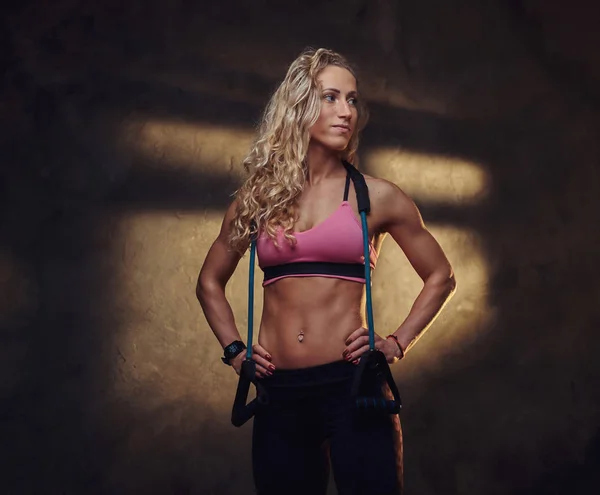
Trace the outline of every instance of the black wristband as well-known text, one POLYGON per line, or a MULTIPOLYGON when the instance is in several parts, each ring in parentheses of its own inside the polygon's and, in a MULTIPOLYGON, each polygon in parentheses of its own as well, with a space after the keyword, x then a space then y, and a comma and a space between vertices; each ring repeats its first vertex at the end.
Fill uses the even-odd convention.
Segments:
POLYGON ((224 355, 221 359, 224 364, 231 365, 230 360, 246 349, 246 345, 242 341, 236 340, 224 348, 224 355))

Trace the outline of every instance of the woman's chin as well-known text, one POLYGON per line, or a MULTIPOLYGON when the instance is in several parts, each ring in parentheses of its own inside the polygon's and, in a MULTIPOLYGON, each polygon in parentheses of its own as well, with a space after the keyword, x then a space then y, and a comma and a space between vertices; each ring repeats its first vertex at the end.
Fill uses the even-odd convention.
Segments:
POLYGON ((314 140, 310 143, 315 144, 319 146, 329 150, 335 153, 340 153, 346 150, 350 141, 337 139, 331 139, 333 140, 321 141, 314 140))
POLYGON ((348 141, 342 141, 344 142, 336 141, 338 142, 334 142, 328 143, 328 147, 333 151, 338 152, 342 152, 346 150, 348 146, 348 141))

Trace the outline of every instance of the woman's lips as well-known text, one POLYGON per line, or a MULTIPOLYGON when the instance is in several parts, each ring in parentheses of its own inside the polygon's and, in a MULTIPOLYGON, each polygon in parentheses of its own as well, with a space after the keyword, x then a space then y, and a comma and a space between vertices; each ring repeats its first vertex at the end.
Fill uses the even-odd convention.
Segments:
POLYGON ((333 128, 340 130, 340 132, 345 133, 349 133, 351 130, 349 126, 345 125, 334 125, 333 128))

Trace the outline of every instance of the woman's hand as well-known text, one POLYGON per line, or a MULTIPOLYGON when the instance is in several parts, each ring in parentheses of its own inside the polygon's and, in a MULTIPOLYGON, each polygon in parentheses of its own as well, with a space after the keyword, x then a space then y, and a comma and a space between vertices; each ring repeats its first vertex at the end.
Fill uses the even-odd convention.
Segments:
MULTIPOLYGON (((271 363, 272 357, 263 347, 258 344, 254 344, 252 348, 252 358, 256 363, 256 378, 263 378, 266 376, 271 376, 273 371, 275 370, 275 366, 271 363)), ((246 349, 230 360, 231 364, 238 375, 240 375, 242 364, 246 357, 246 349)))
MULTIPOLYGON (((361 327, 349 335, 345 342, 347 346, 342 354, 344 359, 357 364, 361 356, 369 350, 369 344, 368 329, 361 327)), ((398 361, 402 356, 399 348, 394 340, 390 338, 384 339, 375 333, 375 348, 383 353, 388 363, 392 364, 398 361)))

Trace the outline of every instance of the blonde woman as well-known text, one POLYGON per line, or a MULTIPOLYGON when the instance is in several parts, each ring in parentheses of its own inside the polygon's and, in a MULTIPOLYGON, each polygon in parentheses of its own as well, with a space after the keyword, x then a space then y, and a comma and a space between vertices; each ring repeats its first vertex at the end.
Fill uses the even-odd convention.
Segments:
MULTIPOLYGON (((258 409, 254 418, 252 455, 254 479, 258 494, 325 494, 331 466, 339 494, 402 494, 402 440, 398 415, 360 413, 350 402, 350 384, 359 359, 368 349, 368 332, 363 325, 362 299, 365 286, 362 228, 358 215, 356 195, 343 161, 354 162, 360 133, 368 117, 358 91, 355 73, 343 56, 325 49, 304 51, 290 66, 286 76, 266 108, 255 143, 244 162, 248 176, 225 215, 219 235, 211 247, 198 277, 197 295, 208 322, 224 350, 223 360, 239 374, 246 351, 224 289, 256 231, 259 266, 264 270, 264 302, 257 344, 252 347, 252 358, 256 363, 256 379, 268 393, 269 404, 258 409)), ((454 273, 441 248, 425 227, 414 203, 395 184, 365 175, 371 203, 368 225, 371 268, 375 266, 378 249, 386 233, 401 247, 424 284, 406 319, 386 337, 375 336, 375 346, 390 364, 398 361, 431 323, 455 290, 454 273)))

